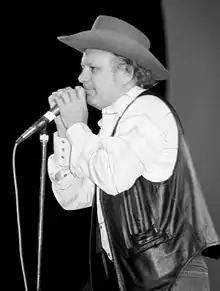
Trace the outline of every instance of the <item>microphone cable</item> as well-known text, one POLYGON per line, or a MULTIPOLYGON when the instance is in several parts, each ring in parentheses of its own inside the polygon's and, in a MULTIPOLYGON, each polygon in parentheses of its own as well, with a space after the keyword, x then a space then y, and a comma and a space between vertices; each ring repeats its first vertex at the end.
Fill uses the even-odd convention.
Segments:
POLYGON ((13 151, 12 162, 13 173, 14 183, 15 192, 16 210, 16 216, 17 220, 18 236, 19 250, 19 254, 20 260, 22 273, 25 289, 25 291, 28 291, 28 287, 27 282, 25 269, 23 257, 22 239, 21 234, 21 226, 20 219, 19 204, 18 191, 15 166, 15 156, 18 143, 15 143, 13 151))

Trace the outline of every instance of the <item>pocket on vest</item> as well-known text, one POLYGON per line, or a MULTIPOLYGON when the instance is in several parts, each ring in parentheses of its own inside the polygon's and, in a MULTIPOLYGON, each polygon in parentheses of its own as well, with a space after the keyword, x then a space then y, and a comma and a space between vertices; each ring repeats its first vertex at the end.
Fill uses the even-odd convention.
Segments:
POLYGON ((136 254, 147 250, 153 247, 155 247, 159 245, 172 239, 173 237, 172 235, 167 232, 155 232, 155 230, 151 230, 144 233, 141 233, 133 236, 133 247, 131 252, 134 254, 136 254))

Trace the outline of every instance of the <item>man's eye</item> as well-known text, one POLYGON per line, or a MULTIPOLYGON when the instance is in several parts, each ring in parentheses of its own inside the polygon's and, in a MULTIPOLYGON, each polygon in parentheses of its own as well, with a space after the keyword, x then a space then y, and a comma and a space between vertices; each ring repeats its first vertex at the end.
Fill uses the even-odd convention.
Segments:
POLYGON ((92 66, 90 66, 90 71, 92 72, 94 72, 98 69, 96 67, 92 66))

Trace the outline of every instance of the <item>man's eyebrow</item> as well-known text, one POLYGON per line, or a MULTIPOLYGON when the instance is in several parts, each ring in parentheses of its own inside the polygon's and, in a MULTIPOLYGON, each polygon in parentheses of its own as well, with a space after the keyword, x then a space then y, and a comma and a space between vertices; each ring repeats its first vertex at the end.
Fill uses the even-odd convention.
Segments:
POLYGON ((89 67, 101 67, 99 65, 93 62, 89 62, 85 61, 86 62, 81 62, 81 66, 82 68, 86 66, 89 67))
POLYGON ((82 67, 87 66, 91 66, 92 64, 93 63, 89 62, 84 61, 86 62, 81 62, 81 65, 82 67))

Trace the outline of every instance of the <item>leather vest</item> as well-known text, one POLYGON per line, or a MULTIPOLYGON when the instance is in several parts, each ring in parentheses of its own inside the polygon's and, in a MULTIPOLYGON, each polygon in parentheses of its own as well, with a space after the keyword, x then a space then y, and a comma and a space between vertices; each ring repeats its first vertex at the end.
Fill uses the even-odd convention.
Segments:
MULTIPOLYGON (((120 291, 129 290, 128 286, 132 284, 138 286, 143 290, 147 291, 156 290, 169 290, 185 265, 194 257, 200 253, 211 258, 220 258, 220 241, 214 227, 199 184, 187 144, 186 144, 182 127, 177 114, 173 107, 167 102, 163 101, 168 105, 175 118, 178 128, 178 149, 177 160, 172 175, 168 180, 161 182, 152 182, 140 176, 131 188, 115 196, 109 195, 101 190, 100 197, 101 205, 104 216, 118 282, 120 291)), ((92 230, 96 229, 96 238, 96 242, 101 249, 99 233, 95 216, 96 208, 95 204, 96 194, 93 205, 93 220, 97 226, 95 228, 93 224, 92 230)), ((117 130, 117 126, 123 115, 118 120, 112 133, 112 137, 117 130)), ((142 92, 137 98, 147 93, 142 92)), ((125 110, 135 102, 135 99, 125 110)))

